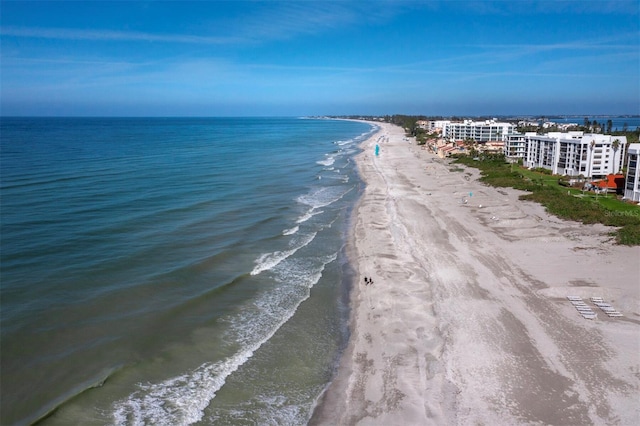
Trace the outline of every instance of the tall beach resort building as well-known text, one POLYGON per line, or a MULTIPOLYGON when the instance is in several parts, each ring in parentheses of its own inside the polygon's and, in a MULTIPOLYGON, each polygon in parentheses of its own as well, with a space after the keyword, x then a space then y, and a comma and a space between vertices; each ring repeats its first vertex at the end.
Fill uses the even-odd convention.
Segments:
POLYGON ((514 133, 506 136, 505 140, 504 149, 504 155, 513 161, 516 160, 524 159, 527 148, 527 139, 530 137, 536 136, 536 132, 528 132, 524 134, 518 133, 514 133))
POLYGON ((502 122, 498 122, 494 120, 478 121, 465 120, 462 122, 454 122, 446 121, 439 123, 442 127, 442 134, 444 138, 455 141, 471 139, 477 142, 500 141, 504 141, 508 135, 515 133, 516 125, 511 123, 502 122))
MULTIPOLYGON (((624 164, 624 152, 627 141, 625 136, 617 136, 598 134, 585 134, 581 132, 552 132, 543 135, 531 134, 525 135, 524 139, 525 145, 523 161, 524 166, 532 168, 544 168, 549 170, 554 174, 573 176, 581 175, 592 178, 602 178, 609 174, 619 173, 622 169, 624 164)), ((505 146, 505 155, 509 156, 510 152, 508 142, 505 146)), ((513 144, 522 143, 516 139, 513 144)))
POLYGON ((624 194, 625 198, 633 201, 640 202, 640 143, 633 143, 629 145, 627 152, 627 170, 625 184, 625 190, 624 194))

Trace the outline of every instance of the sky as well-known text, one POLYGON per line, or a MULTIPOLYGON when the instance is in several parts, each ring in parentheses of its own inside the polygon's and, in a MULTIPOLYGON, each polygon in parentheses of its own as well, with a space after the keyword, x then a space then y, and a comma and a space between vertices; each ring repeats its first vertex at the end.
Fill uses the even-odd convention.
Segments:
POLYGON ((640 114, 640 4, 639 0, 503 1, 307 1, 114 1, 0 1, 0 114, 4 116, 247 116, 380 115, 395 114, 456 116, 581 114, 640 114))

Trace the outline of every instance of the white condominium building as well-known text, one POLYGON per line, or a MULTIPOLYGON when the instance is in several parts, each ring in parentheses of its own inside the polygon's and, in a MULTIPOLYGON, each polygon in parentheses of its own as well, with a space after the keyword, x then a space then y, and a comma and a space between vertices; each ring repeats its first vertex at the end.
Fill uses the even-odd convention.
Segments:
POLYGON ((495 120, 477 121, 466 120, 462 122, 453 122, 447 121, 439 123, 443 128, 442 137, 454 141, 471 139, 477 142, 498 141, 504 141, 507 135, 515 134, 516 124, 497 122, 495 120))
MULTIPOLYGON (((623 154, 626 143, 626 137, 597 134, 585 134, 581 132, 570 132, 566 133, 552 132, 544 135, 524 134, 525 150, 523 160, 524 166, 534 168, 542 167, 551 170, 553 174, 576 176, 582 175, 586 177, 597 178, 620 172, 624 164, 623 154)), ((510 150, 505 143, 505 155, 509 156, 510 150)), ((522 142, 516 139, 511 146, 522 142)), ((517 155, 520 151, 514 151, 517 155)))
POLYGON ((526 151, 527 145, 527 138, 532 137, 537 135, 536 132, 528 132, 524 134, 518 133, 510 134, 505 138, 504 151, 505 156, 509 158, 516 159, 524 159, 526 151))
POLYGON ((438 130, 441 131, 447 124, 452 122, 449 120, 437 120, 435 121, 429 121, 427 126, 430 131, 438 130))
POLYGON ((628 160, 627 165, 627 171, 625 189, 624 195, 627 199, 635 201, 640 201, 640 143, 633 143, 629 145, 627 153, 628 160))

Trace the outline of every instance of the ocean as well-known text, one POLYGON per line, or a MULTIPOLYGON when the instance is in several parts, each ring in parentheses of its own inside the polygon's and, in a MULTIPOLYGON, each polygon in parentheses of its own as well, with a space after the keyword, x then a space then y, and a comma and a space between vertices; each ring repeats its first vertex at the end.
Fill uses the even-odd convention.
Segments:
POLYGON ((1 249, 1 424, 88 425, 305 424, 332 375, 348 338, 348 292, 353 276, 344 252, 350 213, 363 188, 351 159, 359 150, 358 145, 376 129, 363 122, 297 118, 2 118, 0 131, 1 249))

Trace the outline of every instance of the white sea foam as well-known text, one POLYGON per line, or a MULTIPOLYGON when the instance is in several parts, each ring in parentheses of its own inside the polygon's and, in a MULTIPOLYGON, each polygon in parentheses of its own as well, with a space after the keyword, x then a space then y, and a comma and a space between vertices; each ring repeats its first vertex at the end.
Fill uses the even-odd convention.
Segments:
POLYGON ((341 181, 344 183, 348 183, 350 179, 348 175, 345 175, 339 174, 339 171, 335 173, 337 174, 331 175, 326 175, 325 178, 328 179, 335 181, 341 181))
MULTIPOLYGON (((140 384, 139 389, 124 400, 115 403, 113 417, 116 425, 188 425, 203 420, 204 411, 225 383, 228 376, 249 360, 257 350, 275 334, 279 328, 293 316, 301 303, 309 297, 311 288, 318 282, 326 265, 337 258, 337 253, 322 258, 320 264, 310 265, 306 262, 290 262, 279 267, 276 276, 280 285, 275 290, 263 293, 253 304, 258 309, 245 311, 240 316, 229 320, 233 325, 228 332, 235 335, 234 340, 242 344, 244 348, 229 358, 213 363, 204 364, 192 372, 154 384, 140 384)), ((300 418, 302 413, 299 406, 291 406, 286 409, 270 413, 269 417, 282 419, 289 418, 300 418)))
POLYGON ((231 327, 236 335, 236 339, 241 342, 250 341, 259 333, 261 328, 270 323, 281 323, 283 317, 290 318, 294 313, 300 303, 308 298, 310 289, 318 282, 326 265, 337 259, 337 252, 319 258, 315 257, 311 259, 288 259, 273 268, 274 276, 279 285, 271 291, 262 293, 254 303, 257 311, 247 311, 241 321, 234 321, 231 327))
POLYGON ((352 190, 354 188, 348 188, 333 186, 335 187, 325 187, 317 188, 307 194, 298 197, 298 202, 308 205, 316 209, 327 206, 339 200, 352 190))
POLYGON ((271 252, 272 253, 265 253, 259 256, 259 258, 255 260, 256 265, 250 274, 255 275, 259 274, 264 271, 272 269, 285 259, 289 257, 303 247, 309 244, 315 237, 316 233, 315 232, 299 238, 301 239, 295 242, 293 248, 287 250, 271 252))
POLYGON ((247 412, 251 412, 259 419, 261 425, 300 425, 307 424, 309 420, 308 416, 311 411, 317 404, 312 405, 292 403, 290 399, 286 398, 279 394, 275 395, 262 395, 249 401, 240 403, 234 408, 225 409, 225 418, 223 419, 216 415, 206 418, 205 421, 211 424, 242 424, 247 422, 247 412))
POLYGON ((313 217, 319 214, 323 213, 323 211, 321 210, 316 210, 316 209, 312 207, 311 209, 306 212, 296 220, 296 223, 302 223, 307 221, 313 217))
POLYGON ((318 164, 325 166, 330 166, 335 163, 335 157, 333 156, 328 156, 326 159, 317 161, 317 165, 318 164))
POLYGON ((265 408, 259 410, 259 417, 264 420, 263 424, 276 425, 300 425, 308 423, 308 419, 309 407, 297 404, 291 404, 289 400, 279 395, 264 396, 259 399, 259 404, 265 408))
MULTIPOLYGON (((226 377, 247 361, 263 342, 259 342, 252 347, 246 349, 225 360, 211 364, 205 364, 194 371, 165 381, 157 384, 139 384, 140 390, 133 393, 128 399, 115 403, 114 420, 116 425, 188 425, 201 420, 203 416, 203 411, 215 396, 217 391, 224 385, 226 377)), ((262 340, 267 341, 270 336, 262 340)))
POLYGON ((299 226, 294 226, 293 228, 287 229, 283 231, 283 235, 290 235, 294 234, 299 231, 299 226))

